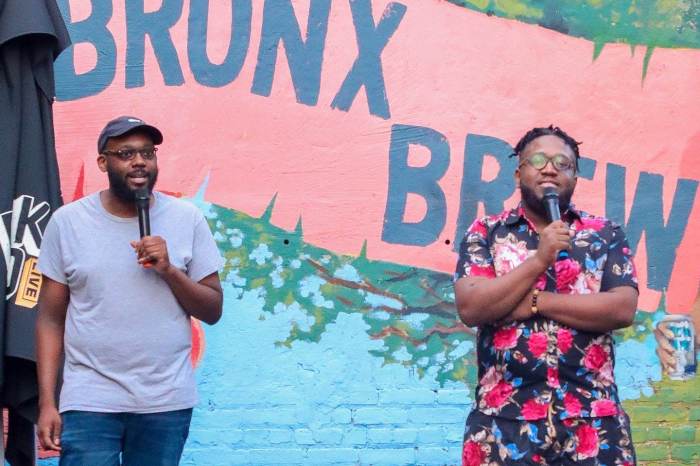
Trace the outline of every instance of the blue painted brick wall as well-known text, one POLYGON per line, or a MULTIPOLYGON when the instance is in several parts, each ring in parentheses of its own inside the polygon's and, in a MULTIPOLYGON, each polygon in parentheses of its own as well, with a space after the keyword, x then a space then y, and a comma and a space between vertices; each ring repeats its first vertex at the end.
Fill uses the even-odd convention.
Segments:
POLYGON ((461 458, 460 444, 466 415, 471 403, 471 394, 464 385, 455 383, 442 387, 431 377, 420 378, 415 372, 400 365, 385 365, 368 351, 381 347, 382 343, 369 339, 361 316, 342 314, 317 343, 294 343, 290 349, 274 344, 286 336, 291 322, 283 315, 262 314, 260 296, 250 293, 239 296, 225 282, 226 306, 222 322, 206 329, 206 354, 198 370, 200 398, 182 464, 205 466, 249 464, 258 465, 320 465, 331 466, 354 465, 458 465, 461 458))

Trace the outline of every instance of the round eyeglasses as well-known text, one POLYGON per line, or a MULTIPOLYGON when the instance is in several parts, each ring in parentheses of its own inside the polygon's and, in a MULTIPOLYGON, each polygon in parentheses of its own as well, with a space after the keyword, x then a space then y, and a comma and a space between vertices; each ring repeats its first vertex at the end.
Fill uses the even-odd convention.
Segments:
POLYGON ((557 171, 561 171, 570 172, 574 170, 576 164, 569 157, 563 154, 556 154, 552 156, 549 156, 541 152, 537 152, 524 159, 519 165, 519 167, 526 163, 538 170, 542 170, 550 162, 557 171))

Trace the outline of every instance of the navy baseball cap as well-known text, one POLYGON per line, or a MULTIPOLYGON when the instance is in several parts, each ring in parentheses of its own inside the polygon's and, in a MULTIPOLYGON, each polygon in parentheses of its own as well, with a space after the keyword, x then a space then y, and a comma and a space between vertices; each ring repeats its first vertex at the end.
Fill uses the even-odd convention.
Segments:
POLYGON ((118 137, 130 132, 138 129, 147 133, 151 136, 155 145, 163 143, 163 135, 156 127, 149 125, 139 118, 128 116, 120 116, 108 122, 99 135, 97 145, 98 153, 102 154, 109 138, 118 137))

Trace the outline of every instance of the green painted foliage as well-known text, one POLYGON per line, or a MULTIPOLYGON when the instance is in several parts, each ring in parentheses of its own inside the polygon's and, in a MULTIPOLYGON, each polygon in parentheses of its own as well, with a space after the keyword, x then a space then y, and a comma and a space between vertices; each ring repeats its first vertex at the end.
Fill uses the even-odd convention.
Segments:
MULTIPOLYGON (((304 242, 301 220, 294 231, 285 231, 269 222, 275 199, 259 219, 240 212, 213 205, 209 206, 208 218, 219 247, 226 259, 222 277, 226 286, 233 286, 238 293, 254 293, 264 301, 262 321, 267 315, 285 313, 289 316, 290 328, 287 338, 276 343, 280 346, 293 347, 295 342, 319 342, 330 323, 335 323, 340 313, 361 313, 369 338, 382 341, 381 348, 370 352, 387 364, 400 364, 414 370, 420 377, 429 376, 443 384, 448 381, 460 381, 472 385, 476 379, 475 332, 461 323, 456 315, 451 275, 424 269, 368 259, 365 245, 358 256, 340 255, 304 242)), ((643 342, 653 330, 652 323, 660 318, 661 308, 657 314, 638 313, 635 325, 616 334, 618 340, 636 339, 643 342)))
POLYGON ((598 51, 607 43, 622 43, 646 46, 651 49, 658 47, 671 48, 700 48, 700 0, 448 0, 452 3, 491 15, 539 25, 575 37, 585 38, 595 43, 598 51))
POLYGON ((369 260, 362 251, 358 256, 339 255, 303 242, 300 221, 296 231, 289 232, 268 223, 273 201, 262 218, 254 218, 242 213, 216 206, 210 206, 209 221, 226 262, 222 277, 225 282, 237 288, 239 293, 253 292, 264 299, 264 313, 289 313, 290 329, 288 337, 277 344, 290 347, 297 341, 318 342, 329 324, 335 323, 339 313, 360 313, 367 326, 369 338, 383 341, 383 347, 371 352, 388 364, 400 364, 412 368, 422 377, 428 374, 444 384, 447 380, 475 380, 474 346, 474 332, 460 323, 456 316, 451 276, 443 273, 385 262, 369 260))

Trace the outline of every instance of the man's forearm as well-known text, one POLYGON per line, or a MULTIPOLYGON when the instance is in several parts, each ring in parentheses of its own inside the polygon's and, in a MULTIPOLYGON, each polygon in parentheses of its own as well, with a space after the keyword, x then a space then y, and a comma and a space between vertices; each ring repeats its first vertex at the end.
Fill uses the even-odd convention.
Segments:
POLYGON ((192 281, 185 273, 178 269, 171 266, 166 272, 161 275, 172 291, 181 307, 191 316, 210 324, 216 323, 219 319, 221 315, 222 299, 222 292, 204 284, 192 281))
POLYGON ((39 388, 39 407, 46 406, 55 407, 55 402, 57 380, 63 347, 64 325, 51 321, 40 313, 37 319, 36 328, 37 362, 37 372, 39 388))
POLYGON ((624 286, 605 292, 582 295, 560 294, 545 292, 540 293, 538 297, 538 308, 541 315, 579 330, 602 333, 629 326, 633 321, 637 303, 637 291, 630 287, 624 286))
POLYGON ((547 266, 533 256, 508 273, 497 278, 472 281, 461 279, 455 284, 455 290, 457 306, 460 318, 466 325, 475 326, 491 323, 500 320, 511 312, 529 292, 540 275, 545 272, 547 266))

